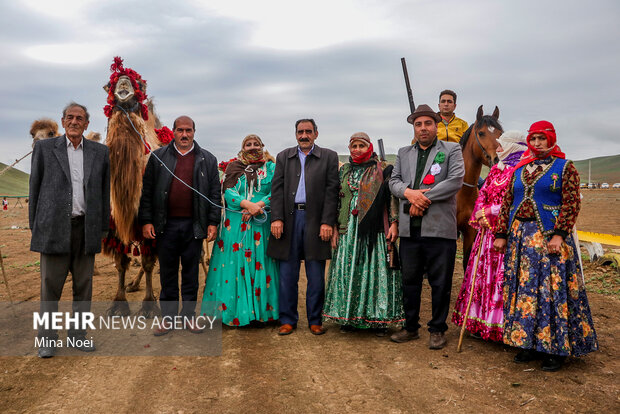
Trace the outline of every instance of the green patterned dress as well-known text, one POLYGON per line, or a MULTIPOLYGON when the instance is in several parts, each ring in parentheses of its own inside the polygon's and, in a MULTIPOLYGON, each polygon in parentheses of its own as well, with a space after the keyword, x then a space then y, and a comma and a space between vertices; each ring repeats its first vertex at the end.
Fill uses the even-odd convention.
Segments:
MULTIPOLYGON (((268 213, 266 222, 259 223, 254 220, 243 222, 241 214, 227 211, 223 215, 218 234, 215 241, 206 281, 201 312, 208 313, 212 302, 219 302, 223 323, 230 326, 246 326, 252 321, 266 322, 279 319, 278 309, 279 269, 276 261, 265 254, 270 231, 270 218, 268 213)), ((241 175, 235 185, 225 191, 224 196, 226 208, 241 212, 240 202, 246 198, 253 202, 263 201, 267 207, 270 206, 271 186, 275 164, 269 161, 257 171, 258 183, 250 197, 245 175, 241 175)))
POLYGON ((331 320, 339 324, 352 326, 358 328, 383 328, 390 324, 400 324, 404 322, 402 299, 401 274, 399 270, 393 270, 388 267, 386 238, 383 232, 364 236, 363 238, 358 238, 358 192, 360 181, 366 169, 362 166, 344 164, 340 171, 341 188, 349 186, 351 197, 350 202, 341 202, 340 208, 348 209, 349 219, 345 234, 340 234, 338 245, 334 252, 329 269, 327 291, 323 314, 324 320, 331 320), (376 237, 376 242, 372 248, 369 247, 369 237, 376 237))

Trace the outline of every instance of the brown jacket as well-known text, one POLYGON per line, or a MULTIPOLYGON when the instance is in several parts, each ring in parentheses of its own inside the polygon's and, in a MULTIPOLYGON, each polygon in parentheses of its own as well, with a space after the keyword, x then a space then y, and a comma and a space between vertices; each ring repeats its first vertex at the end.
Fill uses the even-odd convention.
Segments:
MULTIPOLYGON (((338 157, 336 152, 315 145, 312 153, 307 156, 305 163, 306 217, 305 240, 305 260, 326 260, 331 258, 331 247, 330 242, 323 242, 319 236, 321 223, 333 226, 337 223, 337 215, 339 192, 338 165, 338 157)), ((289 253, 292 236, 295 193, 298 187, 301 168, 297 146, 283 150, 277 155, 274 176, 272 183, 271 208, 271 221, 284 220, 283 236, 279 239, 270 236, 267 254, 272 257, 279 260, 287 260, 289 253)))

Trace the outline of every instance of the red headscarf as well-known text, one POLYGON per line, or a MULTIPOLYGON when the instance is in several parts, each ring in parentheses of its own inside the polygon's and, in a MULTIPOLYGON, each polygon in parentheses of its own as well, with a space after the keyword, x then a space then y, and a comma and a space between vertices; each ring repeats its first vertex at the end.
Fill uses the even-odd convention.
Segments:
POLYGON ((543 159, 553 155, 558 158, 565 159, 565 155, 556 143, 556 133, 553 124, 543 120, 533 123, 529 129, 527 139, 526 139, 528 148, 522 156, 521 161, 515 166, 515 170, 522 166, 532 162, 537 159, 543 159), (542 153, 536 150, 530 143, 530 140, 533 134, 544 134, 547 138, 548 150, 542 153))
POLYGON ((351 157, 352 162, 356 164, 361 164, 367 162, 371 157, 374 152, 373 144, 371 142, 369 136, 363 132, 359 132, 352 135, 350 139, 350 144, 355 141, 361 141, 365 143, 369 146, 367 150, 363 153, 356 157, 351 157))

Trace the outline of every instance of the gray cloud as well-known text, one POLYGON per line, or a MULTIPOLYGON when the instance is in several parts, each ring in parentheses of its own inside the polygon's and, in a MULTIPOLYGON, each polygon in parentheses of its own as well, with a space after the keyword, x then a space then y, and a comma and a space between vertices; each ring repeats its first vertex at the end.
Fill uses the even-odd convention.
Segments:
MULTIPOLYGON (((481 103, 488 114, 498 104, 505 129, 527 129, 535 120, 548 119, 556 125, 560 145, 570 158, 578 159, 620 153, 617 128, 620 106, 613 87, 619 84, 620 53, 615 43, 620 34, 616 20, 620 7, 613 1, 598 2, 595 14, 578 1, 556 2, 525 1, 516 3, 446 1, 442 4, 413 2, 362 2, 373 9, 375 22, 391 28, 391 35, 362 36, 373 28, 359 24, 359 39, 341 40, 336 33, 331 46, 300 51, 256 46, 253 42, 258 22, 215 13, 195 2, 157 2, 93 2, 72 22, 37 12, 17 2, 1 4, 0 14, 0 51, 5 58, 0 64, 2 102, 0 106, 0 161, 8 163, 30 150, 28 130, 33 119, 45 116, 59 120, 62 107, 72 99, 89 106, 92 116, 90 129, 105 133, 105 94, 101 88, 107 81, 113 56, 119 55, 148 81, 148 94, 156 98, 157 112, 169 127, 176 116, 187 113, 197 121, 197 141, 212 150, 219 159, 227 159, 235 154, 243 135, 258 133, 273 154, 294 143, 293 122, 300 117, 315 117, 319 126, 319 143, 345 153, 350 133, 363 129, 374 138, 383 138, 388 153, 409 142, 413 130, 405 121, 408 109, 399 58, 407 57, 416 103, 437 104, 437 92, 448 87, 459 93, 457 114, 471 123, 481 103), (89 52, 106 54, 91 61, 68 64, 50 63, 25 56, 24 51, 33 46, 87 41, 93 47, 89 52)), ((304 22, 303 15, 283 15, 281 19, 299 19, 299 30, 321 32, 332 20, 304 22)), ((282 30, 279 37, 295 36, 293 32, 282 30)), ((28 172, 29 162, 25 161, 19 167, 28 172)))

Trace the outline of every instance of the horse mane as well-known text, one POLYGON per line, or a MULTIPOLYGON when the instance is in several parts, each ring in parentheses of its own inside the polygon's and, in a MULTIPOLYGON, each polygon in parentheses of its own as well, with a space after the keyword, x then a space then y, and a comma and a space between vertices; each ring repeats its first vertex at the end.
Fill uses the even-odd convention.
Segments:
POLYGON ((471 131, 474 125, 472 123, 464 133, 461 138, 459 142, 462 148, 462 149, 466 147, 466 145, 471 133, 471 131))

